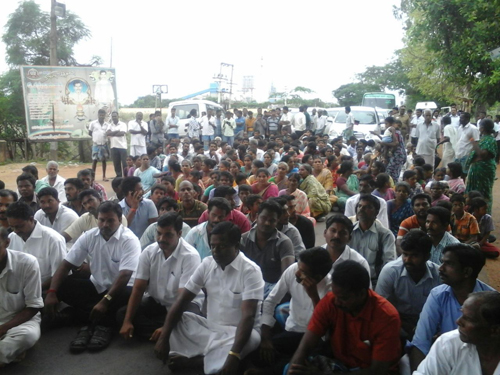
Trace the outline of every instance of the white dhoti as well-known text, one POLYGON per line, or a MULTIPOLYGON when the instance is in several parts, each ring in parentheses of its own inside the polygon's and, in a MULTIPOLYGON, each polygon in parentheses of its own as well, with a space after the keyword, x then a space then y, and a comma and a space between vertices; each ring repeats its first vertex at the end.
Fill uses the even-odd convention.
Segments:
POLYGON ((147 151, 146 146, 131 145, 130 148, 130 156, 140 156, 144 154, 147 154, 147 151))
POLYGON ((418 155, 420 156, 424 159, 426 164, 428 164, 432 165, 433 169, 434 169, 435 158, 435 154, 430 155, 426 154, 422 154, 418 155))
POLYGON ((6 364, 13 361, 21 354, 35 345, 35 344, 39 339, 41 334, 40 329, 40 318, 38 314, 30 320, 9 330, 3 337, 0 337, 0 364, 6 364))
MULTIPOLYGON (((211 374, 218 373, 222 368, 231 349, 235 339, 236 331, 237 327, 231 326, 224 326, 210 322, 205 318, 186 311, 170 336, 170 355, 178 355, 190 358, 202 355, 204 356, 204 370, 205 374, 211 374)), ((260 344, 260 334, 254 328, 249 339, 240 354, 242 359, 251 352, 255 350, 260 344)))

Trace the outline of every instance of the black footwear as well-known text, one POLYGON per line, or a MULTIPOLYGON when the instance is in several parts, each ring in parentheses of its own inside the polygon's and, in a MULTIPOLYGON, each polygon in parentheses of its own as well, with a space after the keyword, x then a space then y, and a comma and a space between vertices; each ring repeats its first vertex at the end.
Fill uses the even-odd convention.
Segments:
POLYGON ((92 336, 88 344, 87 349, 90 351, 96 352, 105 349, 109 344, 111 340, 111 336, 112 334, 111 329, 112 328, 98 325, 95 328, 92 336))
POLYGON ((42 318, 41 326, 41 330, 44 332, 52 329, 70 326, 74 325, 75 309, 72 307, 66 307, 66 308, 56 313, 51 317, 45 314, 42 318))
POLYGON ((84 326, 86 327, 82 327, 78 333, 76 338, 70 343, 70 349, 71 353, 76 354, 78 354, 84 352, 87 348, 89 342, 92 336, 92 332, 88 326, 84 326))

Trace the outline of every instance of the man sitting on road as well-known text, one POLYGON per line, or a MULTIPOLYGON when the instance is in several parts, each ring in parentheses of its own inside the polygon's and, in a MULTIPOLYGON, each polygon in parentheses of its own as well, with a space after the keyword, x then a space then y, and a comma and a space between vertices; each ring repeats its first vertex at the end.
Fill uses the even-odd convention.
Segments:
POLYGON ((398 311, 402 322, 402 338, 411 340, 421 312, 424 305, 431 290, 440 284, 438 265, 429 260, 432 244, 431 238, 424 232, 420 230, 412 230, 403 238, 402 245, 402 255, 397 259, 385 265, 380 274, 375 291, 380 295, 390 301, 398 311))
MULTIPOLYGON (((177 212, 170 212, 160 216, 157 225, 157 242, 149 246, 141 253, 133 288, 128 305, 120 309, 117 314, 117 321, 122 323, 120 333, 125 339, 131 339, 135 335, 156 341, 161 333, 161 329, 168 311, 170 310, 176 299, 183 291, 186 284, 201 262, 198 252, 181 237, 183 224, 182 219, 177 212)), ((201 306, 196 306, 198 312, 201 306)))
POLYGON ((34 220, 34 214, 30 207, 24 203, 18 201, 10 205, 6 213, 9 224, 13 231, 9 236, 10 242, 9 248, 15 250, 27 253, 33 255, 38 260, 39 264, 43 291, 47 290, 54 274, 66 255, 66 245, 63 237, 54 230, 41 224, 34 220))
POLYGON ((54 315, 54 309, 60 301, 64 302, 75 309, 75 318, 90 325, 81 328, 76 339, 71 342, 70 351, 77 354, 86 350, 97 351, 104 349, 109 344, 117 310, 128 303, 131 290, 129 284, 133 283, 132 274, 136 271, 141 250, 139 241, 132 231, 121 224, 122 210, 119 204, 111 202, 104 202, 98 208, 98 227, 88 231, 78 239, 57 270, 53 278, 45 300, 46 313, 50 317, 54 315), (75 275, 68 276, 69 272, 82 266, 83 262, 90 258, 89 265, 91 274, 90 278, 82 278, 75 275))
POLYGON ((18 200, 18 195, 14 191, 7 189, 1 189, 0 192, 0 227, 4 227, 10 235, 11 231, 6 214, 7 209, 10 205, 18 200))
POLYGON ((450 226, 451 212, 445 208, 437 206, 438 207, 432 207, 427 211, 426 228, 429 235, 432 241, 432 247, 430 257, 430 261, 440 266, 443 250, 446 246, 461 242, 450 234, 447 230, 450 226))
POLYGON ((367 373, 374 374, 393 374, 400 356, 401 346, 399 337, 400 321, 397 310, 385 299, 369 289, 370 275, 363 266, 352 260, 348 260, 335 267, 332 277, 332 292, 327 294, 316 306, 306 332, 290 363, 288 374, 305 373, 311 368, 306 362, 308 358, 317 347, 324 335, 329 334, 332 355, 336 363, 335 369, 341 369, 345 372, 355 369, 357 374, 367 373))
POLYGON ((56 189, 58 193, 58 198, 61 203, 66 202, 66 195, 64 187, 65 179, 58 175, 59 171, 59 166, 57 162, 53 161, 48 161, 46 168, 47 176, 41 179, 41 181, 56 189))
POLYGON ((445 374, 449 375, 468 374, 497 374, 500 368, 500 338, 498 333, 500 329, 500 294, 494 290, 493 292, 478 292, 470 294, 463 304, 462 315, 457 321, 458 329, 441 335, 434 344, 426 358, 413 374, 417 375, 445 374))
POLYGON ((256 263, 261 267, 265 284, 264 295, 265 299, 283 273, 289 266, 295 262, 295 257, 293 245, 290 239, 285 235, 277 230, 278 221, 282 214, 282 208, 278 203, 271 201, 265 201, 260 205, 256 225, 248 232, 244 234, 241 239, 240 250, 250 259, 256 263))
POLYGON ((35 193, 36 178, 32 175, 28 173, 23 173, 16 178, 17 187, 20 195, 19 201, 26 204, 35 212, 40 208, 39 201, 36 192, 35 193))
POLYGON ((288 209, 286 196, 281 196, 279 197, 273 197, 269 199, 278 203, 282 208, 283 212, 278 222, 277 228, 280 232, 284 234, 291 240, 294 247, 294 252, 296 259, 300 253, 306 249, 299 231, 294 225, 289 222, 289 217, 290 217, 288 209))
POLYGON ((123 181, 121 187, 125 198, 119 203, 123 211, 123 215, 127 217, 128 226, 137 237, 140 239, 144 232, 149 225, 157 220, 158 216, 158 212, 154 204, 151 200, 142 198, 144 193, 140 177, 126 177, 123 181))
POLYGON ((461 307, 470 293, 474 292, 494 290, 476 278, 485 264, 485 258, 481 251, 469 245, 460 243, 450 245, 443 249, 442 263, 439 269, 439 275, 444 284, 433 288, 425 303, 419 318, 409 353, 411 372, 415 371, 420 363, 429 352, 435 334, 448 332, 457 328, 457 320, 460 316, 461 307))
POLYGON ((287 200, 287 204, 289 216, 289 222, 296 227, 300 234, 303 242, 306 249, 309 248, 315 247, 316 236, 314 230, 314 225, 311 219, 297 213, 296 208, 296 200, 295 196, 291 195, 281 195, 287 200))
POLYGON ((197 194, 194 188, 192 182, 185 180, 179 186, 179 196, 181 201, 179 205, 179 212, 182 217, 184 222, 192 228, 198 225, 198 221, 200 217, 207 208, 207 205, 196 199, 197 194))
POLYGON ((78 197, 79 193, 84 190, 84 186, 81 180, 77 178, 70 178, 65 180, 64 184, 64 188, 66 196, 66 201, 62 204, 76 212, 78 216, 82 216, 86 212, 81 202, 78 197))
POLYGON ((17 362, 23 359, 26 351, 34 345, 40 337, 40 316, 39 312, 43 306, 40 271, 36 258, 31 255, 9 249, 8 231, 0 226, 0 356, 0 368, 12 362, 17 362))
POLYGON ((401 254, 401 243, 402 239, 410 230, 415 229, 420 229, 425 232, 427 232, 426 224, 427 216, 427 212, 431 207, 431 197, 427 194, 421 193, 413 196, 411 200, 411 205, 415 214, 401 222, 397 236, 396 247, 397 245, 398 254, 401 254))
POLYGON ((57 190, 51 187, 46 187, 39 191, 38 196, 40 203, 40 209, 34 214, 34 219, 43 225, 53 229, 57 232, 62 235, 66 228, 80 217, 71 209, 60 203, 57 190))
MULTIPOLYGON (((229 222, 221 222, 213 228, 210 240, 213 256, 206 257, 190 279, 168 314, 159 339, 155 347, 155 352, 160 359, 166 361, 170 354, 191 358, 197 356, 204 355, 204 374, 227 373, 237 373, 241 359, 257 348, 260 342, 260 313, 263 296, 264 283, 260 268, 237 249, 242 234, 237 226, 229 222), (208 308, 207 319, 186 311, 190 303, 203 288, 205 288, 208 308)), ((182 362, 180 357, 172 357, 168 367, 175 368, 182 362)))
POLYGON ((104 187, 96 182, 95 181, 95 172, 91 169, 83 169, 85 170, 80 170, 77 174, 77 178, 81 180, 83 184, 83 189, 88 189, 90 188, 96 190, 101 196, 104 201, 107 201, 108 199, 106 191, 104 187))

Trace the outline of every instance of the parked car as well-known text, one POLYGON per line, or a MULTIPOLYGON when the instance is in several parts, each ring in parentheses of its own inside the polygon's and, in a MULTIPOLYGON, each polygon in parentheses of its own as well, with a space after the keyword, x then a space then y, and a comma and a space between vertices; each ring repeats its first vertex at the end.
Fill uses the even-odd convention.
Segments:
POLYGON ((169 117, 171 109, 176 108, 176 115, 180 118, 179 125, 179 136, 184 137, 187 132, 187 125, 189 121, 188 116, 192 109, 196 109, 198 118, 200 118, 202 112, 208 112, 209 108, 213 110, 214 117, 216 110, 220 109, 223 113, 223 118, 225 112, 222 106, 217 103, 211 101, 203 100, 185 100, 181 101, 171 102, 167 112, 169 117))
MULTIPOLYGON (((372 135, 369 131, 382 131, 383 127, 383 118, 381 119, 377 109, 371 107, 355 106, 350 107, 356 121, 357 119, 360 123, 354 127, 354 134, 359 139, 371 139, 372 135)), ((343 106, 338 108, 331 108, 327 110, 331 118, 327 123, 328 128, 327 131, 331 138, 335 138, 341 135, 345 128, 346 119, 347 115, 343 106)))

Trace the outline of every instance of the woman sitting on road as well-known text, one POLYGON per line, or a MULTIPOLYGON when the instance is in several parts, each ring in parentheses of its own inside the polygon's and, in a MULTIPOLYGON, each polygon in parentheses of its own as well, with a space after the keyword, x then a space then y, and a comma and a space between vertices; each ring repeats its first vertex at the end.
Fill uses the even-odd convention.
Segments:
POLYGON ((312 174, 312 167, 307 164, 302 164, 299 168, 299 174, 303 180, 299 186, 299 188, 307 195, 312 216, 318 221, 324 221, 324 216, 330 212, 331 208, 331 204, 329 196, 321 184, 312 174))
POLYGON ((336 196, 338 197, 337 204, 341 211, 344 211, 346 202, 348 198, 359 193, 359 182, 357 176, 353 174, 354 170, 354 165, 352 161, 344 161, 341 165, 337 172, 339 175, 336 182, 337 186, 336 196))
POLYGON ((292 173, 288 178, 288 185, 287 189, 284 189, 279 192, 279 196, 284 195, 291 195, 295 197, 295 201, 296 205, 295 209, 298 214, 309 218, 315 221, 311 216, 309 204, 307 196, 304 192, 298 189, 301 179, 300 175, 297 173, 292 173))
POLYGON ((278 187, 279 190, 283 190, 287 187, 288 179, 287 174, 289 169, 288 164, 284 162, 280 162, 278 165, 277 174, 269 179, 270 182, 275 183, 278 187))
POLYGON ((387 210, 389 222, 390 229, 396 237, 398 232, 401 222, 414 214, 413 210, 409 196, 411 192, 411 188, 409 184, 405 182, 400 182, 396 184, 395 193, 395 198, 387 201, 387 210))
POLYGON ((252 193, 260 195, 264 201, 271 197, 278 197, 279 191, 277 185, 268 181, 270 177, 269 170, 265 168, 261 168, 257 170, 256 178, 257 182, 252 185, 252 193))

